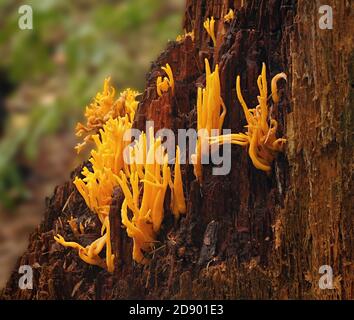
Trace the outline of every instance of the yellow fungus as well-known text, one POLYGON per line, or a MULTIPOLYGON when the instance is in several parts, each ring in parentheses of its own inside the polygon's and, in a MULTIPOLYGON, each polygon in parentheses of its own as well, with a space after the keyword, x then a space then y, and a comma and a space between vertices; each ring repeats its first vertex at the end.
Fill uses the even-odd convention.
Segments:
MULTIPOLYGON (((172 183, 171 173, 168 163, 168 157, 161 143, 161 138, 154 139, 152 127, 149 132, 151 138, 147 152, 147 141, 145 133, 141 134, 134 145, 130 145, 129 135, 125 136, 127 131, 131 128, 137 106, 135 99, 136 95, 133 91, 128 90, 123 93, 118 100, 114 101, 115 90, 109 86, 109 79, 106 79, 103 92, 97 95, 94 102, 87 109, 86 116, 88 120, 88 126, 78 125, 77 130, 78 135, 87 134, 81 147, 90 139, 96 147, 91 151, 90 168, 84 167, 81 173, 82 177, 75 177, 74 184, 88 206, 98 217, 101 223, 101 236, 89 245, 85 247, 75 242, 68 242, 59 234, 53 237, 59 244, 76 249, 80 258, 87 263, 105 268, 110 272, 114 271, 114 256, 111 245, 111 229, 109 217, 113 191, 115 187, 120 186, 125 196, 121 210, 122 224, 126 227, 128 236, 133 238, 133 259, 140 263, 147 263, 146 254, 152 250, 164 216, 164 202, 167 186, 171 187, 172 195, 171 210, 176 217, 186 212, 180 164, 180 149, 176 151, 177 157, 174 174, 174 182, 172 183), (128 149, 128 158, 135 160, 125 162, 124 153, 128 149), (105 247, 105 259, 100 255, 105 247)), ((174 93, 174 80, 171 68, 168 64, 161 69, 168 75, 164 79, 158 78, 158 88, 161 94, 169 89, 174 93)), ((77 223, 72 217, 68 222, 74 233, 79 234, 77 223)), ((80 232, 84 233, 84 226, 80 222, 80 232)))
POLYGON ((183 35, 179 35, 176 37, 176 41, 178 42, 182 42, 183 41, 188 37, 189 37, 193 40, 191 41, 194 41, 194 30, 190 32, 187 33, 186 30, 185 30, 183 35))
POLYGON ((225 143, 237 144, 242 146, 246 146, 250 143, 249 136, 245 135, 247 134, 240 133, 238 134, 233 134, 218 136, 210 137, 209 140, 210 144, 216 144, 221 145, 225 143))
POLYGON ((180 215, 180 214, 184 214, 186 211, 186 206, 183 189, 183 184, 181 172, 180 167, 180 149, 177 145, 176 152, 175 168, 174 173, 174 180, 172 190, 172 194, 171 209, 176 219, 178 219, 180 215))
MULTIPOLYGON (((254 166, 258 169, 266 172, 270 172, 272 162, 276 156, 277 152, 282 151, 286 141, 284 138, 276 139, 276 133, 278 125, 276 120, 271 118, 269 113, 267 84, 266 73, 266 66, 263 62, 261 75, 257 78, 257 83, 260 94, 258 98, 259 105, 252 109, 249 109, 242 95, 241 90, 240 77, 238 76, 236 80, 236 90, 238 99, 243 109, 247 123, 247 132, 220 136, 216 137, 212 137, 208 140, 211 144, 218 143, 216 144, 230 143, 248 147, 248 152, 254 166)), ((277 91, 277 82, 281 79, 286 79, 285 73, 280 73, 273 77, 271 84, 272 98, 276 105, 279 101, 279 97, 277 91)))
POLYGON ((98 255, 102 250, 106 242, 107 236, 107 234, 105 234, 93 242, 92 242, 88 248, 87 253, 88 257, 92 258, 93 257, 98 255))
POLYGON ((110 229, 109 217, 108 215, 105 219, 105 220, 106 238, 105 244, 106 246, 106 263, 108 272, 113 272, 114 270, 114 260, 115 256, 116 255, 112 254, 111 240, 110 229))
POLYGON ((123 91, 118 99, 115 99, 116 91, 110 84, 110 78, 106 78, 104 82, 103 91, 98 93, 89 106, 86 107, 85 116, 87 121, 86 125, 78 123, 75 130, 78 137, 83 137, 83 142, 78 144, 75 148, 79 154, 89 141, 92 141, 92 136, 98 133, 108 119, 113 118, 113 119, 127 115, 131 123, 133 121, 138 104, 136 97, 139 93, 130 89, 127 89, 123 91))
POLYGON ((81 234, 83 234, 85 233, 84 230, 85 232, 84 228, 84 224, 83 226, 82 221, 79 225, 79 229, 81 234))
POLYGON ((92 150, 90 161, 92 165, 92 172, 85 167, 82 171, 83 179, 76 177, 74 183, 78 190, 85 200, 86 203, 91 210, 97 213, 102 223, 105 217, 109 214, 109 210, 111 202, 111 197, 113 190, 116 185, 115 175, 118 175, 120 171, 126 167, 124 160, 123 153, 124 149, 129 145, 129 141, 123 141, 124 134, 130 129, 132 125, 129 121, 127 117, 124 118, 120 117, 116 119, 110 118, 100 131, 100 135, 92 136, 96 146, 96 150, 92 150))
POLYGON ((166 92, 171 88, 172 94, 174 94, 174 79, 172 70, 169 64, 166 64, 166 66, 160 68, 168 75, 162 79, 162 77, 160 76, 158 77, 156 82, 157 92, 159 96, 162 96, 163 93, 166 92))
POLYGON ((96 265, 102 268, 105 268, 106 266, 102 258, 101 258, 97 255, 90 257, 88 256, 87 252, 88 248, 82 248, 84 249, 79 249, 79 257, 85 262, 92 265, 96 265))
POLYGON ((228 13, 224 16, 224 22, 226 23, 230 23, 234 18, 234 11, 230 8, 228 13))
POLYGON ((281 79, 283 79, 287 81, 287 77, 285 73, 280 73, 273 77, 273 78, 271 82, 271 86, 272 96, 273 102, 277 105, 280 99, 278 93, 277 86, 277 82, 281 79))
POLYGON ((195 153, 192 157, 194 168, 194 174, 200 183, 202 179, 202 171, 201 160, 203 149, 202 144, 208 144, 208 137, 211 136, 212 129, 222 130, 223 123, 227 112, 226 107, 221 97, 220 81, 219 76, 219 68, 217 64, 213 73, 211 72, 209 63, 207 59, 205 59, 206 77, 206 87, 203 89, 198 87, 197 102, 197 122, 198 138, 195 153))
MULTIPOLYGON (((113 191, 117 184, 116 177, 121 170, 127 170, 127 166, 124 161, 123 154, 124 149, 128 146, 130 141, 124 141, 124 134, 131 128, 132 124, 130 117, 127 113, 124 117, 113 118, 109 118, 99 131, 99 134, 92 136, 96 149, 92 150, 90 161, 92 165, 92 171, 85 167, 83 168, 82 173, 83 178, 75 177, 74 184, 90 209, 96 213, 102 225, 102 237, 95 241, 90 245, 84 248, 78 245, 74 247, 79 250, 79 255, 85 262, 101 266, 104 264, 109 272, 113 272, 114 268, 114 256, 111 251, 109 214, 113 191), (105 261, 98 257, 104 246, 106 247, 106 257, 105 261)), ((65 241, 58 241, 60 238, 55 239, 63 245, 68 246, 65 241)), ((73 221, 68 222, 75 229, 73 221)))
POLYGON ((81 249, 83 249, 83 247, 77 243, 75 242, 69 242, 65 241, 63 237, 61 235, 57 234, 54 238, 58 243, 64 246, 69 247, 80 250, 81 249))
POLYGON ((208 34, 211 38, 213 42, 214 48, 216 45, 216 41, 215 32, 214 27, 215 29, 215 21, 213 15, 210 20, 210 18, 209 18, 205 21, 203 25, 206 30, 208 34))
MULTIPOLYGON (((139 176, 137 168, 139 158, 134 158, 135 164, 130 164, 129 173, 129 178, 126 172, 122 171, 117 179, 125 197, 121 210, 122 219, 122 223, 127 229, 127 233, 129 237, 133 238, 133 260, 145 264, 148 260, 145 255, 151 251, 155 242, 156 237, 160 229, 164 214, 164 200, 167 187, 171 180, 170 169, 168 165, 168 157, 164 149, 161 145, 161 138, 154 139, 153 134, 153 129, 150 127, 150 143, 143 167, 143 176, 139 176), (132 212, 132 218, 129 218, 128 209, 132 212)), ((136 155, 141 154, 141 149, 146 148, 146 140, 145 133, 142 133, 140 138, 134 146, 132 154, 136 155)))

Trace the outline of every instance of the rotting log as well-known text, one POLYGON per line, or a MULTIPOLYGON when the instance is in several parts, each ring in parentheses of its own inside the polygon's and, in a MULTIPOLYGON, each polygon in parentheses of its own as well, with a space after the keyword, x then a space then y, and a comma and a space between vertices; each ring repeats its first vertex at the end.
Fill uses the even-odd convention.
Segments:
MULTIPOLYGON (((156 130, 162 128, 196 128, 196 87, 204 84, 204 58, 220 66, 221 94, 228 111, 223 127, 238 133, 243 130, 245 119, 235 93, 236 74, 241 76, 243 94, 251 106, 256 104, 257 91, 256 80, 263 62, 267 62, 268 78, 283 70, 288 76, 288 82, 282 89, 282 100, 272 116, 278 121, 280 131, 287 139, 287 149, 273 162, 272 173, 268 175, 254 168, 244 148, 232 147, 232 172, 226 176, 212 176, 210 166, 204 166, 204 182, 200 187, 194 178, 192 165, 183 166, 182 171, 187 200, 187 214, 176 224, 168 206, 169 194, 166 198, 164 222, 150 263, 144 266, 134 263, 131 256, 132 242, 120 224, 121 191, 115 190, 110 214, 113 249, 117 257, 114 275, 81 261, 74 250, 66 249, 55 243, 53 236, 59 231, 69 239, 74 239, 66 220, 72 215, 80 220, 91 219, 88 231, 77 240, 84 245, 97 237, 100 229, 98 223, 71 182, 57 187, 47 206, 43 222, 31 236, 27 252, 21 257, 2 295, 3 299, 125 299, 129 298, 162 299, 289 299, 354 299, 354 227, 352 202, 353 190, 352 172, 353 144, 351 137, 353 125, 354 69, 353 34, 353 10, 350 1, 328 0, 334 11, 334 30, 321 30, 318 25, 320 2, 316 1, 272 0, 227 1, 223 0, 187 0, 184 23, 187 32, 194 30, 195 40, 188 38, 181 42, 170 42, 165 52, 153 63, 135 121, 134 127, 144 130, 146 120, 154 120, 156 130), (174 96, 166 94, 158 98, 155 84, 161 65, 170 64, 174 72, 176 84, 174 96), (18 266, 28 264, 34 267, 34 290, 19 290, 18 285, 18 266), (334 275, 334 290, 321 290, 318 285, 319 269, 323 265, 332 266, 334 275), (215 49, 202 25, 209 16, 215 17, 217 43, 215 49), (233 7, 237 17, 229 24, 223 23, 223 17, 233 7)), ((71 176, 80 174, 80 167, 71 176)))

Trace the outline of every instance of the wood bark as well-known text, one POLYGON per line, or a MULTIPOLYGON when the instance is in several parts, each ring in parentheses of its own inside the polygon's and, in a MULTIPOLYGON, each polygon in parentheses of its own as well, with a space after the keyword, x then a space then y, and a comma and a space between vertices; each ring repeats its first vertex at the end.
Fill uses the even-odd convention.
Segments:
MULTIPOLYGON (((269 0, 230 1, 222 0, 187 0, 184 23, 187 32, 194 30, 195 40, 188 38, 182 42, 170 42, 166 50, 152 65, 134 126, 145 131, 145 120, 154 120, 156 130, 162 128, 196 128, 196 88, 205 83, 204 58, 208 58, 214 67, 217 62, 220 68, 221 94, 228 112, 223 126, 235 132, 244 131, 245 119, 235 93, 235 77, 240 74, 244 96, 249 105, 255 105, 258 92, 256 81, 263 61, 268 65, 268 80, 280 71, 288 74, 288 83, 283 86, 281 103, 272 114, 279 124, 279 136, 284 135, 288 141, 286 149, 273 163, 272 172, 268 175, 254 168, 245 149, 232 146, 232 169, 228 176, 212 176, 210 166, 204 166, 204 183, 200 186, 194 178, 192 165, 183 166, 182 171, 187 200, 187 214, 176 223, 169 209, 167 196, 165 207, 165 217, 157 246, 148 265, 142 266, 133 262, 131 256, 132 242, 120 224, 121 190, 115 190, 110 216, 112 228, 113 249, 116 255, 116 270, 113 275, 97 267, 90 266, 81 261, 74 250, 64 248, 54 243, 53 236, 59 232, 70 239, 74 238, 66 221, 72 214, 82 220, 91 219, 91 228, 79 240, 82 244, 89 243, 99 234, 99 225, 71 182, 57 187, 52 198, 48 200, 44 221, 32 235, 27 252, 21 257, 1 297, 7 299, 125 299, 129 298, 160 299, 354 299, 354 241, 352 160, 353 156, 352 130, 353 126, 354 68, 353 35, 353 8, 350 1, 327 0, 334 13, 334 30, 321 30, 318 25, 320 1, 269 0), (157 96, 155 83, 161 66, 170 63, 174 72, 176 84, 175 95, 157 96), (24 264, 34 265, 34 290, 22 290, 18 289, 18 266, 24 264), (334 290, 319 289, 319 269, 324 264, 333 268, 334 290), (209 16, 215 17, 217 44, 214 48, 202 24, 209 16), (236 10, 235 19, 228 25, 222 21, 230 7, 236 10)), ((80 173, 79 167, 72 177, 80 173)))

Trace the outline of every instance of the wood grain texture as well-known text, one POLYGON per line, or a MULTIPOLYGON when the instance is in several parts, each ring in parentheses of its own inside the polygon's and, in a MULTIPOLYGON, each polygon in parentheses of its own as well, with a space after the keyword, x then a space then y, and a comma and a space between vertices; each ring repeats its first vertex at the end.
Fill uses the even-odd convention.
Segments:
POLYGON ((15 269, 1 298, 42 299, 124 299, 128 298, 163 299, 353 299, 354 283, 353 182, 352 178, 353 156, 352 128, 354 73, 353 33, 353 8, 350 1, 328 0, 334 11, 334 30, 321 30, 318 26, 320 1, 270 0, 229 1, 215 0, 187 0, 184 23, 187 32, 194 30, 195 42, 188 38, 180 44, 172 41, 152 66, 134 124, 136 128, 145 129, 145 120, 154 120, 156 129, 167 127, 172 129, 196 127, 196 88, 205 83, 203 58, 208 58, 214 67, 217 62, 220 67, 221 95, 228 109, 224 127, 236 132, 242 131, 246 121, 235 94, 235 78, 240 74, 244 96, 249 105, 255 105, 257 94, 256 81, 263 61, 268 65, 268 79, 283 70, 288 76, 288 82, 281 90, 283 98, 273 115, 279 124, 279 136, 284 135, 288 140, 286 151, 277 158, 269 176, 254 168, 245 149, 232 147, 232 170, 228 176, 212 176, 210 166, 204 166, 204 182, 201 187, 195 180, 192 165, 183 166, 182 171, 187 200, 187 214, 176 224, 168 205, 169 197, 167 193, 165 208, 165 218, 151 262, 147 266, 136 265, 131 258, 132 243, 121 226, 119 215, 122 194, 115 190, 111 213, 113 249, 117 257, 115 274, 111 275, 101 269, 87 265, 80 260, 74 250, 66 249, 54 243, 53 236, 59 230, 66 238, 75 240, 65 221, 72 214, 80 219, 92 219, 91 229, 79 240, 83 243, 98 236, 99 226, 70 182, 57 188, 47 204, 47 210, 43 223, 31 237, 28 249, 18 263, 36 265, 34 291, 20 291, 17 285, 19 275, 15 269), (155 85, 161 66, 168 63, 172 66, 176 82, 175 95, 157 96, 155 85), (335 290, 320 290, 318 286, 320 275, 318 271, 321 265, 329 265, 333 267, 335 290), (204 20, 211 16, 216 19, 217 44, 214 49, 203 27, 204 20), (229 8, 234 8, 236 17, 229 26, 221 21, 229 8), (66 209, 62 210, 70 194, 70 202, 66 209))

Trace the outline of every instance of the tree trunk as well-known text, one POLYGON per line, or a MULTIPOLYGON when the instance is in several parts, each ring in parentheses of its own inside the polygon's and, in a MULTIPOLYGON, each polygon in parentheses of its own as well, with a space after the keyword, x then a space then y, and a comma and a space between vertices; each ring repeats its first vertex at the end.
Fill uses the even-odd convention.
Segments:
MULTIPOLYGON (((268 67, 268 79, 281 71, 288 75, 288 83, 283 89, 283 98, 273 115, 279 124, 279 133, 287 138, 287 149, 274 161, 271 174, 267 175, 253 166, 244 148, 232 147, 232 169, 228 176, 212 176, 210 166, 204 166, 203 184, 199 186, 194 177, 192 164, 183 166, 182 171, 187 200, 187 214, 175 224, 166 199, 164 220, 157 247, 149 264, 145 266, 138 265, 131 260, 132 242, 121 227, 120 208, 123 198, 119 188, 115 192, 110 214, 113 248, 116 257, 116 270, 113 275, 97 267, 90 266, 81 261, 74 250, 64 248, 55 243, 53 236, 58 232, 70 238, 71 233, 66 221, 72 214, 80 219, 94 217, 71 182, 56 188, 53 197, 47 201, 47 209, 43 223, 31 236, 28 251, 20 258, 1 298, 42 299, 122 299, 126 298, 189 299, 352 299, 354 294, 354 245, 352 196, 353 188, 352 173, 353 143, 351 139, 354 77, 353 28, 353 11, 350 1, 328 0, 334 14, 334 30, 320 30, 319 25, 321 1, 269 0, 230 1, 222 0, 187 0, 184 23, 187 32, 194 30, 195 39, 187 38, 181 42, 170 42, 166 50, 153 65, 147 79, 147 85, 135 119, 135 127, 145 130, 145 120, 155 120, 155 130, 162 128, 196 128, 196 87, 205 84, 204 58, 220 66, 221 95, 228 109, 224 127, 236 132, 244 131, 245 119, 235 91, 236 76, 240 74, 245 100, 255 106, 258 92, 256 81, 264 61, 268 67), (175 95, 157 96, 155 83, 161 66, 170 63, 175 76, 175 95), (27 264, 34 267, 34 290, 19 290, 18 285, 18 266, 27 264), (325 264, 333 269, 333 289, 320 290, 319 281, 323 275, 318 270, 325 264), (202 24, 210 15, 215 17, 217 43, 214 48, 202 24), (235 8, 235 18, 229 25, 222 21, 229 8, 235 8)), ((93 219, 92 230, 81 237, 80 243, 88 243, 97 237, 98 228, 93 219)), ((72 176, 80 173, 79 168, 72 176)))

